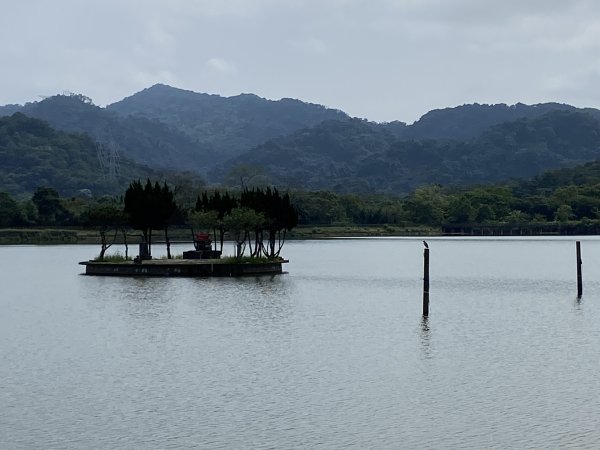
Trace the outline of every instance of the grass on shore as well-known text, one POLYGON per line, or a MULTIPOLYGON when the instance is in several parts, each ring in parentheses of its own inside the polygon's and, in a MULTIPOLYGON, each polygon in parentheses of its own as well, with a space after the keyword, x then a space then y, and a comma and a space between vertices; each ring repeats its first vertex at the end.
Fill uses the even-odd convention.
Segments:
POLYGON ((130 261, 133 259, 130 257, 126 257, 119 252, 109 254, 105 254, 103 258, 101 260, 100 255, 99 255, 94 258, 93 261, 98 262, 108 262, 113 263, 130 261))

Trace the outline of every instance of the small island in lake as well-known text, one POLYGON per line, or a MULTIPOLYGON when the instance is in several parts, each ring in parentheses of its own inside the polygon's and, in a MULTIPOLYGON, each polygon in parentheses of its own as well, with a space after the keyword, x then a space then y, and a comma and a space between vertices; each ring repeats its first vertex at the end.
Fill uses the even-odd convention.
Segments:
POLYGON ((181 214, 172 192, 167 185, 152 184, 149 179, 145 186, 138 181, 131 183, 125 194, 123 211, 114 207, 102 207, 90 213, 89 222, 98 229, 101 239, 101 251, 96 259, 78 263, 86 267, 85 275, 128 276, 225 277, 283 273, 281 266, 289 261, 279 256, 287 234, 298 222, 297 212, 290 202, 288 194, 280 195, 276 189, 246 189, 237 196, 216 192, 209 196, 206 192, 198 197, 194 211, 188 214, 193 239, 194 249, 186 251, 181 255, 172 258, 168 229, 173 217, 181 214), (133 259, 129 258, 126 233, 124 231, 125 256, 117 255, 106 256, 106 251, 113 245, 119 229, 123 230, 123 224, 141 232, 142 236, 138 255, 133 259), (152 230, 163 230, 167 249, 167 257, 159 259, 152 258, 152 230), (235 256, 221 258, 225 233, 235 242, 235 256), (195 227, 213 230, 215 241, 214 247, 209 232, 194 232, 195 227), (114 229, 113 242, 108 243, 107 232, 114 229))
MULTIPOLYGON (((283 273, 282 265, 289 261, 282 258, 269 259, 265 258, 235 257, 221 258, 221 251, 212 250, 210 239, 194 240, 196 250, 185 251, 182 258, 168 259, 153 259, 147 256, 147 244, 140 244, 140 254, 132 260, 114 261, 85 261, 79 263, 86 267, 86 275, 123 276, 160 276, 183 277, 226 277, 250 275, 275 274, 283 273), (200 245, 205 248, 198 250, 200 245)), ((204 233, 199 233, 196 237, 205 237, 204 233)))

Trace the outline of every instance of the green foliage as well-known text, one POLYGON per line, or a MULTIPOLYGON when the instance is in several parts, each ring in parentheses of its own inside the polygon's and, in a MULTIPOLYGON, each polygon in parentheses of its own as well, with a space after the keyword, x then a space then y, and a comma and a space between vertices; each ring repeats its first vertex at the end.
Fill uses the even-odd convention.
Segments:
POLYGON ((212 230, 217 228, 220 226, 220 222, 218 218, 218 211, 193 211, 191 214, 190 212, 188 221, 193 228, 208 230, 212 230))
POLYGON ((243 242, 248 231, 263 227, 265 223, 265 218, 263 214, 259 213, 252 209, 245 207, 232 209, 230 213, 225 216, 223 222, 224 227, 233 235, 235 240, 243 242))
POLYGON ((448 205, 448 200, 440 185, 430 185, 417 188, 407 201, 406 206, 412 216, 412 222, 427 225, 440 225, 445 219, 447 215, 448 205))
POLYGON ((44 225, 67 224, 70 222, 71 216, 62 203, 58 193, 54 188, 46 187, 38 187, 33 195, 31 200, 37 209, 38 223, 44 225))
MULTIPOLYGON (((347 213, 347 209, 343 203, 343 197, 331 192, 325 191, 310 192, 300 191, 293 192, 293 202, 298 211, 299 221, 302 224, 329 224, 349 222, 347 213)), ((349 200, 349 207, 356 215, 360 214, 359 210, 356 206, 356 201, 349 200)), ((357 196, 352 198, 360 203, 357 196)), ((357 223, 368 223, 361 221, 357 223)))
POLYGON ((115 203, 106 204, 106 203, 93 204, 87 211, 85 211, 80 220, 83 225, 86 226, 102 230, 113 228, 122 227, 127 225, 127 217, 123 211, 122 206, 115 203))
POLYGON ((0 228, 6 228, 16 226, 23 224, 25 221, 23 214, 17 202, 13 199, 6 193, 0 191, 0 228))

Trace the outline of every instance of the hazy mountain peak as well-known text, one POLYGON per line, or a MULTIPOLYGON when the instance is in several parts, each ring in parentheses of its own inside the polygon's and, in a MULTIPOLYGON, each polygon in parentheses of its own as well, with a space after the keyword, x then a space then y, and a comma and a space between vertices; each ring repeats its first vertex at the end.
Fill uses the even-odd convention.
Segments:
POLYGON ((251 93, 244 93, 229 97, 192 92, 158 84, 106 107, 120 116, 135 116, 148 118, 160 121, 180 131, 204 147, 212 148, 221 160, 235 156, 270 139, 291 133, 299 129, 314 126, 326 120, 345 120, 349 117, 343 112, 292 99, 268 100, 251 93))
POLYGON ((532 105, 520 103, 509 105, 503 103, 495 104, 485 104, 473 103, 458 106, 431 110, 406 129, 406 137, 416 139, 439 139, 468 140, 476 137, 490 127, 500 123, 513 121, 518 119, 538 117, 548 112, 560 110, 565 111, 573 111, 578 109, 569 105, 557 103, 543 103, 532 105))

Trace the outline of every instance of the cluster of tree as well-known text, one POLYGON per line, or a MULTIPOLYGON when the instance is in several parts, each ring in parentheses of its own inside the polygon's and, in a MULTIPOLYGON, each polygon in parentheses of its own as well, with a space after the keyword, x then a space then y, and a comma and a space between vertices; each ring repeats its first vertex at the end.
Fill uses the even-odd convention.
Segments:
POLYGON ((293 197, 294 204, 298 207, 300 224, 388 224, 440 226, 446 224, 485 224, 534 223, 600 220, 600 160, 573 168, 550 171, 530 180, 467 188, 444 188, 438 185, 428 185, 420 187, 407 196, 399 197, 376 195, 337 194, 327 191, 313 192, 294 192, 293 197))
POLYGON ((170 247, 170 243, 168 235, 168 227, 177 223, 179 211, 174 199, 174 194, 165 182, 162 186, 157 182, 153 183, 148 179, 144 187, 139 180, 131 183, 124 196, 124 212, 127 216, 129 225, 135 230, 141 230, 144 241, 148 246, 148 252, 151 256, 152 238, 152 230, 164 230, 165 240, 167 247, 167 255, 169 259, 171 258, 170 247))
POLYGON ((281 194, 275 189, 255 190, 246 190, 238 195, 216 191, 210 194, 206 192, 197 197, 195 208, 189 210, 177 204, 174 191, 166 184, 152 183, 149 179, 144 186, 139 180, 131 183, 124 196, 122 203, 118 201, 108 201, 93 205, 83 213, 81 220, 85 226, 92 227, 99 231, 101 238, 101 260, 114 241, 118 232, 122 232, 127 254, 127 232, 129 228, 140 231, 148 250, 148 256, 152 255, 153 230, 163 230, 167 249, 167 258, 171 258, 168 230, 171 225, 190 225, 194 236, 194 228, 211 229, 222 250, 226 232, 236 242, 237 256, 241 258, 247 247, 251 257, 264 256, 270 258, 278 257, 285 241, 286 233, 298 224, 298 217, 288 194, 281 194), (108 239, 110 232, 114 233, 112 240, 108 239))
POLYGON ((217 191, 211 194, 205 192, 197 201, 195 211, 190 218, 191 227, 207 228, 212 229, 215 238, 215 242, 219 242, 222 249, 225 232, 229 232, 230 237, 236 242, 237 256, 241 257, 248 247, 250 257, 264 256, 270 258, 278 257, 285 241, 286 233, 298 224, 298 214, 291 202, 289 194, 282 194, 276 189, 267 188, 264 190, 255 188, 251 190, 246 189, 237 196, 233 195, 228 192, 221 193, 217 191))
POLYGON ((404 226, 422 225, 436 227, 450 224, 470 226, 488 224, 521 224, 561 222, 588 220, 600 220, 600 180, 592 184, 572 185, 550 188, 533 189, 528 185, 521 183, 476 187, 468 189, 449 189, 436 185, 429 185, 418 188, 406 197, 373 196, 363 197, 339 194, 324 191, 313 193, 295 193, 293 199, 298 209, 301 224, 360 224, 364 225, 385 224, 394 224, 404 226))
POLYGON ((38 187, 30 198, 19 202, 5 192, 0 192, 0 227, 16 227, 46 225, 62 225, 69 226, 76 225, 80 222, 76 219, 76 212, 77 206, 73 205, 70 209, 64 200, 60 198, 59 194, 55 189, 47 187, 38 187))

